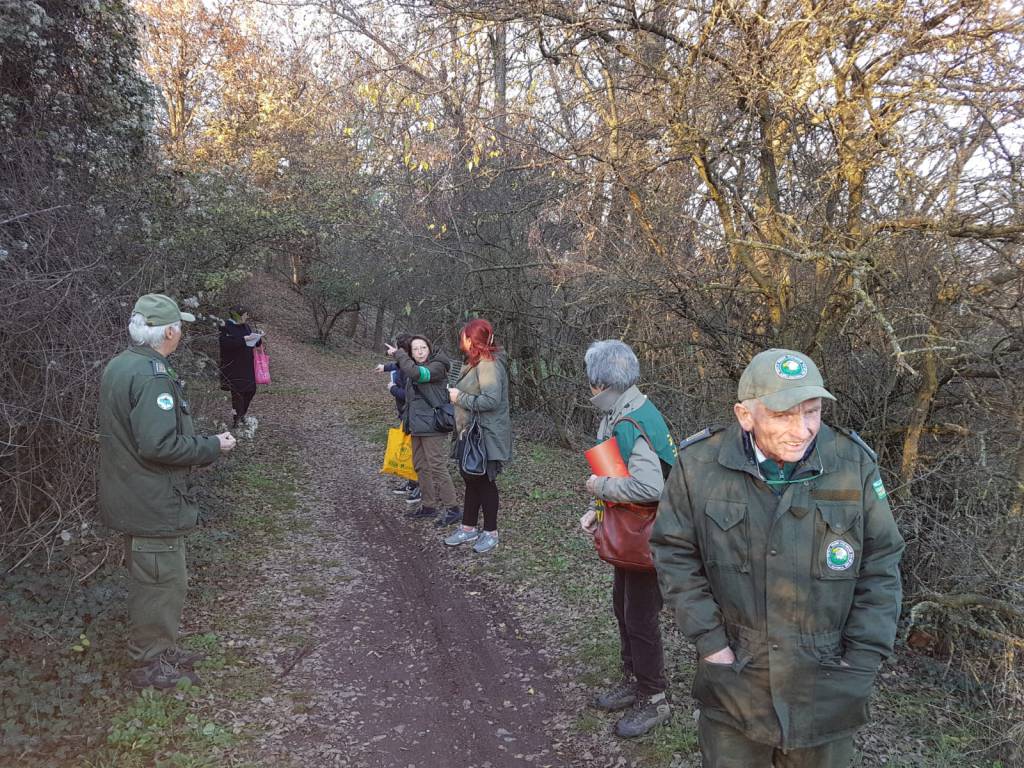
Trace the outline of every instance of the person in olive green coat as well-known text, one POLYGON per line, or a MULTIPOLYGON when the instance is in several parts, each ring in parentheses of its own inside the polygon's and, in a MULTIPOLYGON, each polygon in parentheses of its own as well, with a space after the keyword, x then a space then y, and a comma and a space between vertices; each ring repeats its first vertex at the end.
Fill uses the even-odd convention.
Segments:
POLYGON ((852 734, 867 720, 870 695, 880 663, 892 653, 901 599, 899 564, 904 545, 896 526, 873 452, 856 436, 821 424, 822 399, 833 400, 811 358, 791 350, 771 349, 756 355, 741 376, 734 424, 724 429, 707 429, 685 441, 661 500, 650 542, 664 598, 682 631, 696 643, 699 661, 692 692, 700 706, 699 735, 705 767, 769 766, 846 768, 854 757, 852 734))
POLYGON ((187 581, 183 535, 197 524, 199 509, 188 479, 193 466, 209 464, 235 447, 235 438, 228 432, 209 437, 196 436, 184 388, 166 358, 177 349, 182 337, 181 321, 193 322, 195 316, 181 312, 174 300, 162 294, 147 294, 137 301, 128 326, 133 345, 110 360, 101 379, 98 415, 100 454, 98 477, 98 499, 101 522, 125 534, 127 563, 130 580, 128 603, 129 626, 128 655, 137 665, 130 675, 134 687, 172 688, 182 677, 198 683, 198 678, 190 668, 199 655, 185 652, 176 646, 187 581))
POLYGON ((487 460, 484 475, 469 475, 459 466, 465 485, 465 492, 461 527, 445 539, 445 544, 452 547, 471 542, 475 552, 481 554, 492 551, 498 544, 497 517, 499 506, 499 492, 496 482, 497 476, 512 456, 512 428, 509 409, 509 385, 505 352, 496 344, 492 325, 484 318, 476 318, 467 323, 460 332, 460 347, 467 358, 454 387, 448 388, 448 396, 455 409, 457 435, 463 436, 474 420, 478 423, 487 460), (481 509, 484 518, 482 531, 477 528, 481 509))

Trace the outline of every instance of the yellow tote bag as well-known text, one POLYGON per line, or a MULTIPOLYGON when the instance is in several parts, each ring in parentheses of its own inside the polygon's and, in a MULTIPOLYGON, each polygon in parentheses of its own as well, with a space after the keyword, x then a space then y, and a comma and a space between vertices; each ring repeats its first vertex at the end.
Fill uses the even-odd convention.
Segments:
POLYGON ((418 476, 414 467, 411 437, 398 427, 389 429, 388 439, 381 473, 393 475, 413 481, 418 481, 418 476))

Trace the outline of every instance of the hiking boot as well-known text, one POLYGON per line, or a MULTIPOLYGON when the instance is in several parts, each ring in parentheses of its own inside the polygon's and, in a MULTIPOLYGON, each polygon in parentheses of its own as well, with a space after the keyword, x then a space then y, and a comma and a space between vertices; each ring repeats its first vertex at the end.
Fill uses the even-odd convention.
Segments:
POLYGON ((136 668, 130 672, 129 679, 132 687, 139 690, 150 687, 162 690, 176 688, 180 680, 187 680, 193 685, 201 684, 197 674, 189 669, 182 669, 172 664, 162 661, 159 657, 145 666, 136 668))
POLYGON ((480 554, 489 552, 497 546, 498 542, 498 535, 497 531, 482 531, 473 546, 473 551, 480 554))
POLYGON ((618 685, 597 695, 592 704, 597 708, 609 712, 620 711, 633 705, 636 699, 636 681, 631 677, 624 677, 618 685))
POLYGON ((447 509, 442 516, 438 517, 434 524, 435 527, 444 527, 460 521, 462 520, 463 514, 461 508, 457 506, 454 506, 447 509))
POLYGON ((173 647, 165 650, 156 658, 173 666, 191 668, 194 664, 207 658, 207 654, 200 652, 195 652, 177 647, 173 647))
POLYGON ((421 502, 421 490, 418 485, 409 492, 406 498, 406 503, 410 505, 417 504, 421 502))
POLYGON ((629 711, 616 723, 615 732, 618 736, 625 738, 631 738, 643 735, 656 726, 667 722, 671 716, 671 711, 669 703, 664 692, 647 697, 638 697, 629 711))
POLYGON ((435 508, 426 506, 421 506, 421 507, 411 512, 407 513, 407 517, 415 519, 431 518, 437 515, 439 511, 435 508))
POLYGON ((480 534, 479 530, 475 528, 468 530, 461 526, 456 532, 444 539, 444 543, 448 546, 457 546, 465 543, 474 542, 479 538, 480 534))

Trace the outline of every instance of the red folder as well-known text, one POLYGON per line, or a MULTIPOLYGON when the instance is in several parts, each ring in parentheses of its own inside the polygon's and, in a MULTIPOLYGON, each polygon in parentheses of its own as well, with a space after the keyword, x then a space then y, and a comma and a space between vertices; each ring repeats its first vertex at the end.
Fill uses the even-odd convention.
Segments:
POLYGON ((584 454, 588 461, 594 475, 612 477, 629 477, 627 465, 623 462, 616 438, 612 437, 588 450, 584 454))

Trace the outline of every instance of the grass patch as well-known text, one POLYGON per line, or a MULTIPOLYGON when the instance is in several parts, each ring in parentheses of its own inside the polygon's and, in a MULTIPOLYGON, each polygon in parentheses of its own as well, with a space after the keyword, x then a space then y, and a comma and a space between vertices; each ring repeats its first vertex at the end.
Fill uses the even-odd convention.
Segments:
POLYGON ((32 767, 74 765, 101 768, 171 767, 206 768, 247 765, 235 755, 252 734, 231 720, 227 703, 256 701, 273 688, 272 672, 224 642, 224 635, 281 622, 277 606, 258 604, 235 620, 215 606, 225 591, 254 583, 271 548, 290 531, 310 526, 298 515, 301 469, 292 446, 280 445, 263 452, 274 457, 273 463, 240 453, 217 465, 204 477, 202 525, 188 536, 190 580, 186 611, 209 612, 214 627, 182 639, 183 646, 208 654, 196 667, 206 685, 192 689, 134 692, 127 686, 124 638, 126 585, 121 564, 122 537, 93 538, 57 551, 48 562, 27 562, 16 572, 0 576, 0 678, 0 764, 32 767))

